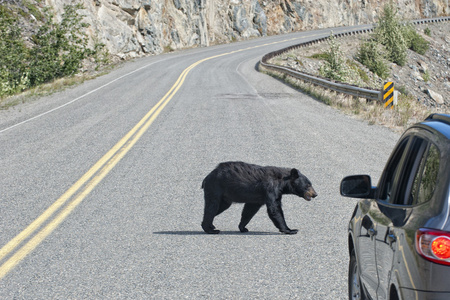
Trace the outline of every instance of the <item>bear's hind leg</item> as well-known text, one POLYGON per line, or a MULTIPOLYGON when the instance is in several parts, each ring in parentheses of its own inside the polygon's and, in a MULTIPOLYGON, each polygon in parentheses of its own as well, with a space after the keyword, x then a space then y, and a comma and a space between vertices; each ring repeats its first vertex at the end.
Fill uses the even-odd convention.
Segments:
POLYGON ((218 213, 217 211, 216 216, 220 214, 226 210, 230 207, 232 203, 231 202, 227 202, 222 199, 222 201, 220 203, 218 213))
POLYGON ((215 227, 213 224, 214 217, 216 216, 219 211, 219 205, 221 201, 220 197, 216 195, 212 195, 208 193, 205 190, 205 200, 204 215, 203 220, 201 225, 203 229, 206 233, 213 234, 217 234, 221 231, 215 229, 215 227))
POLYGON ((213 225, 213 221, 214 217, 220 214, 231 206, 231 203, 222 200, 219 205, 217 210, 215 207, 217 206, 213 205, 210 205, 208 213, 206 210, 206 204, 205 207, 205 213, 204 218, 202 223, 202 227, 206 233, 218 234, 220 232, 219 230, 215 230, 215 226, 213 225), (214 214, 211 212, 216 211, 214 214))

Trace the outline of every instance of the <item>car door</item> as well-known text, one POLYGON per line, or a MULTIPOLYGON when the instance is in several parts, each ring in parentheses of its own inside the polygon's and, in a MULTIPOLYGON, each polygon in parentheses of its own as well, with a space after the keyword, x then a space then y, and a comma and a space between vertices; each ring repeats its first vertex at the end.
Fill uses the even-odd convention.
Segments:
POLYGON ((375 246, 377 270, 379 282, 377 293, 378 299, 388 299, 395 254, 405 241, 405 237, 410 231, 414 232, 414 224, 411 224, 410 217, 414 209, 414 205, 418 204, 417 198, 419 191, 419 187, 425 171, 427 180, 435 181, 437 173, 437 168, 435 167, 436 147, 427 140, 425 136, 411 135, 408 142, 393 178, 383 177, 380 182, 380 192, 377 198, 378 208, 380 214, 377 220, 377 234, 375 240, 375 246), (390 185, 392 187, 389 195, 383 191, 390 185), (428 164, 428 172, 426 167, 428 164))
POLYGON ((382 175, 382 183, 383 192, 375 196, 382 199, 367 199, 360 202, 359 212, 361 212, 360 233, 357 240, 359 251, 359 261, 361 272, 360 277, 363 285, 370 298, 377 299, 377 290, 379 286, 380 271, 384 272, 385 268, 392 263, 384 259, 381 269, 378 268, 376 254, 376 248, 380 246, 379 241, 385 239, 386 232, 386 228, 390 226, 390 219, 383 213, 385 205, 389 205, 393 195, 396 181, 401 170, 401 164, 404 159, 405 153, 410 140, 410 136, 406 136, 398 143, 386 165, 385 169, 382 175))

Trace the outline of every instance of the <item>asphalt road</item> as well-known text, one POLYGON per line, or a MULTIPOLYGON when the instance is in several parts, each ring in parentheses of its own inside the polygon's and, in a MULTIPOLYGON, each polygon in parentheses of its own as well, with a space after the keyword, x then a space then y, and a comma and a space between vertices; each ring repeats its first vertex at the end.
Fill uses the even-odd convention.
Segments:
POLYGON ((257 63, 265 53, 310 39, 329 35, 329 29, 252 40, 143 58, 128 63, 106 75, 50 96, 24 103, 0 113, 0 299, 7 299, 292 299, 345 299, 347 295, 347 225, 356 201, 339 197, 339 182, 346 175, 364 173, 372 175, 376 184, 385 162, 399 136, 385 128, 369 125, 325 105, 256 70, 257 63), (297 235, 280 235, 263 208, 247 226, 249 233, 241 234, 238 228, 242 206, 236 204, 215 219, 215 226, 222 231, 219 235, 205 235, 200 227, 203 211, 202 180, 220 161, 240 160, 257 164, 299 168, 312 182, 319 196, 311 202, 292 196, 284 196, 283 206, 288 226, 300 230, 297 235))

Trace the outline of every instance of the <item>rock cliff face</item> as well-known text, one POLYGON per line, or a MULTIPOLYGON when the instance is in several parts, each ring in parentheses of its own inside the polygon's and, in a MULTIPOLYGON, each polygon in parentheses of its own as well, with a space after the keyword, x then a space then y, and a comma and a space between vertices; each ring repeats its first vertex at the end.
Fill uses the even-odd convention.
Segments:
MULTIPOLYGON (((204 46, 255 37, 308 29, 374 23, 388 0, 341 0, 335 1, 319 0, 164 0, 79 0, 86 7, 82 13, 85 17, 85 21, 90 24, 89 35, 105 44, 110 53, 122 58, 130 58, 140 56, 147 53, 156 54, 171 50, 189 47, 204 46)), ((448 0, 398 0, 399 15, 403 18, 418 18, 448 15, 450 12, 448 0)), ((74 0, 45 0, 45 5, 54 7, 56 12, 61 13, 65 4, 73 4, 74 0)))

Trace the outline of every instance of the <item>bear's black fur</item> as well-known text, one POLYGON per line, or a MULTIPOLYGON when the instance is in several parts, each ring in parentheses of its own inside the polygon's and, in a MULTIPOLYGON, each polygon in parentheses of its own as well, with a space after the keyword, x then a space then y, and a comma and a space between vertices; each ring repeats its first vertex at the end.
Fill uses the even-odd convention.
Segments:
POLYGON ((281 168, 270 166, 261 166, 240 162, 222 162, 211 173, 206 176, 202 183, 205 201, 204 214, 202 225, 203 230, 207 233, 219 233, 220 231, 215 229, 213 222, 215 217, 230 207, 233 202, 238 203, 245 203, 243 210, 239 228, 241 232, 248 232, 246 226, 261 207, 265 204, 270 218, 276 227, 282 232, 288 234, 296 234, 298 230, 291 230, 286 224, 281 205, 281 199, 283 194, 293 194, 302 197, 308 201, 317 196, 316 193, 307 177, 302 174, 297 169, 281 168))

